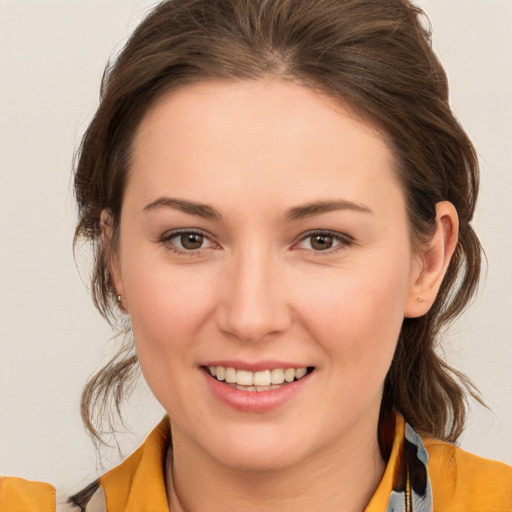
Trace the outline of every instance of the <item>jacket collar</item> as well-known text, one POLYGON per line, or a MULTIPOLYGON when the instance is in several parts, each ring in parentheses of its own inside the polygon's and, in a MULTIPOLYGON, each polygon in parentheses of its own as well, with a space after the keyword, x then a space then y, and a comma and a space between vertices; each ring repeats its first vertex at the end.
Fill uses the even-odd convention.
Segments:
MULTIPOLYGON (((152 432, 142 446, 120 465, 107 473, 101 478, 100 483, 105 495, 106 511, 121 510, 128 512, 169 512, 165 483, 165 458, 170 439, 169 419, 167 415, 152 432)), ((395 413, 391 425, 395 432, 390 438, 392 445, 386 468, 380 483, 364 512, 429 512, 433 511, 432 491, 428 470, 428 454, 421 439, 399 413, 395 413)))

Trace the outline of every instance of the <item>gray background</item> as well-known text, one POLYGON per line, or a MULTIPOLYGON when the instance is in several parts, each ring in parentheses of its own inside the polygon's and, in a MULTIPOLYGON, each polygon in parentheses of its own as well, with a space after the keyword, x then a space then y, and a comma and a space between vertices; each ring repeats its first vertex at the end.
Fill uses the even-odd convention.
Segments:
MULTIPOLYGON (((72 154, 97 104, 98 88, 104 65, 153 2, 140 0, 0 0, 0 170, 1 174, 0 203, 1 248, 0 263, 0 473, 51 482, 66 490, 76 490, 103 470, 96 453, 81 425, 78 408, 80 392, 87 377, 113 352, 110 330, 93 308, 85 286, 75 268, 71 248, 75 218, 70 176, 72 154)), ((448 361, 473 379, 494 412, 490 412, 473 403, 468 427, 461 441, 462 448, 512 464, 512 387, 510 322, 512 315, 512 275, 510 271, 512 247, 512 154, 512 0, 417 0, 430 16, 434 29, 434 44, 450 76, 452 106, 476 145, 482 162, 482 188, 479 209, 475 224, 488 256, 489 266, 477 302, 446 336, 444 347, 448 361)), ((120 438, 122 453, 127 455, 161 417, 162 411, 142 385, 128 408, 126 430, 134 430, 120 438)), ((103 461, 108 468, 121 459, 117 450, 105 450, 103 461)), ((87 254, 81 253, 81 266, 87 268, 87 254)))

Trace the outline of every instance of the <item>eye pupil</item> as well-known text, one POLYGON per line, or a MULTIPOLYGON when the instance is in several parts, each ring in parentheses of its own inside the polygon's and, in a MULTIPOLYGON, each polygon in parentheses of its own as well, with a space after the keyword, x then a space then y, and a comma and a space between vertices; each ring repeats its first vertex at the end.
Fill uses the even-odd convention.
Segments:
POLYGON ((316 235, 312 237, 311 241, 311 245, 313 249, 318 250, 325 250, 331 248, 333 244, 333 238, 332 236, 324 235, 316 235))
POLYGON ((181 235, 180 240, 181 245, 186 249, 191 250, 197 249, 201 248, 204 240, 204 236, 199 234, 191 233, 181 235))

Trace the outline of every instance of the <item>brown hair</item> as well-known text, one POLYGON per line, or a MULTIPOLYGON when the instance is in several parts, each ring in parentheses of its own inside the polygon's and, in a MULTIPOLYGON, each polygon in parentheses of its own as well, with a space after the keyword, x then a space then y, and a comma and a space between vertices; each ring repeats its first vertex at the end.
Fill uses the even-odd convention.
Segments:
MULTIPOLYGON (((396 171, 405 190, 413 246, 427 243, 435 228, 435 204, 447 199, 456 207, 460 222, 460 239, 435 303, 425 316, 404 320, 393 362, 386 378, 382 410, 398 409, 415 429, 454 442, 463 430, 466 413, 466 392, 479 399, 473 386, 464 376, 450 368, 435 351, 441 330, 463 310, 474 294, 480 274, 481 246, 470 224, 474 211, 478 188, 478 163, 472 144, 449 108, 447 78, 433 51, 423 12, 405 0, 168 0, 156 7, 135 31, 114 63, 107 68, 102 82, 100 106, 84 136, 77 157, 75 188, 79 214, 74 243, 83 238, 94 245, 95 265, 92 277, 92 296, 97 309, 114 325, 118 325, 116 304, 106 256, 101 241, 100 211, 110 209, 114 236, 118 231, 123 194, 130 166, 130 150, 137 127, 148 110, 166 92, 204 79, 248 80, 271 76, 291 80, 326 93, 379 128, 386 136, 398 162, 396 171)), ((82 416, 88 430, 99 440, 101 423, 108 411, 111 397, 118 410, 139 365, 129 336, 119 354, 87 382, 82 398, 82 416)))

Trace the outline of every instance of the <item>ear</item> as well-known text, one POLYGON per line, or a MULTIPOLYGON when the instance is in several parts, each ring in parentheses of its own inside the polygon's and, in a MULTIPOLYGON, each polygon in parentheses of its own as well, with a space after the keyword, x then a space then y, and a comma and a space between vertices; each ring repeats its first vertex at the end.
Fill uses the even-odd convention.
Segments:
POLYGON ((436 203, 436 231, 430 243, 416 256, 411 273, 411 281, 405 309, 405 317, 413 318, 422 316, 428 312, 435 300, 458 241, 458 230, 459 224, 457 212, 453 204, 447 201, 436 203))
POLYGON ((118 249, 114 240, 112 212, 108 209, 104 209, 101 213, 100 218, 101 232, 103 249, 109 272, 115 295, 122 298, 116 302, 121 312, 127 314, 128 312, 124 286, 121 273, 118 253, 118 249))

